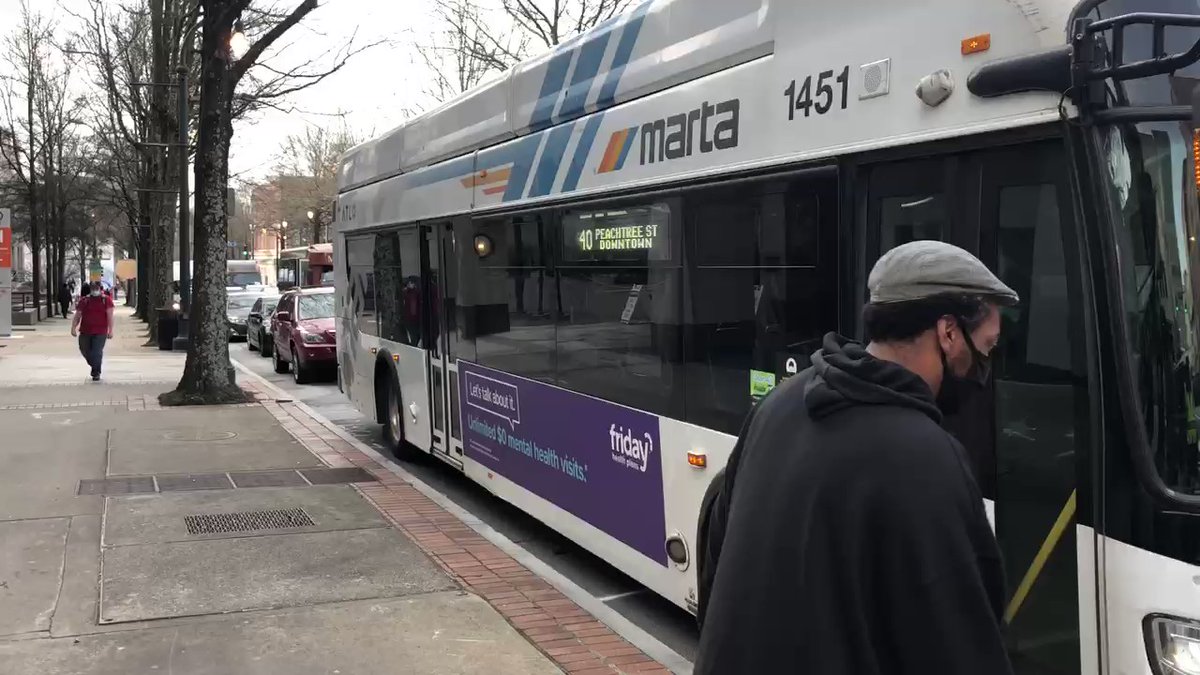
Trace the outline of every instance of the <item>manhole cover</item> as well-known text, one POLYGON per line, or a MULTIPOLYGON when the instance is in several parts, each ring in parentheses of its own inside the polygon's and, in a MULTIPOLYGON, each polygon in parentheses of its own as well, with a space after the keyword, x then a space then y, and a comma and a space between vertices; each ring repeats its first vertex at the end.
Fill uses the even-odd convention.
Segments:
POLYGON ((211 442, 215 441, 228 440, 236 437, 238 433, 225 431, 212 431, 200 429, 190 429, 166 432, 163 436, 166 440, 189 442, 211 442))
POLYGON ((188 533, 192 535, 247 532, 261 530, 293 528, 316 525, 302 508, 293 508, 234 513, 189 515, 184 518, 188 533))

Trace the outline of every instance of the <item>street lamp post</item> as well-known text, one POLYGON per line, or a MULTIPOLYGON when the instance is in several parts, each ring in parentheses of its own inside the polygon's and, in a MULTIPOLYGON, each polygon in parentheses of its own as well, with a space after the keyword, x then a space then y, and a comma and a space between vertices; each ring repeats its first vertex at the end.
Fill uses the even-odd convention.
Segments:
POLYGON ((282 221, 276 238, 277 242, 277 253, 275 265, 276 271, 276 285, 278 286, 281 280, 281 255, 282 243, 289 223, 285 220, 282 221))

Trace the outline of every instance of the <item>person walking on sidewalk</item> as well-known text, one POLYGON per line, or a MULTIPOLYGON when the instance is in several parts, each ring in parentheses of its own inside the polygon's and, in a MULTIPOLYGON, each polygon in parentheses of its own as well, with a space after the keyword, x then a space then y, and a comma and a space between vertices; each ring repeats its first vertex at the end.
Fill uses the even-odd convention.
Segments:
POLYGON ((100 378, 103 353, 106 340, 113 338, 114 318, 114 305, 111 297, 104 293, 101 282, 97 281, 91 284, 89 294, 78 301, 72 323, 71 334, 78 337, 80 351, 90 367, 92 380, 97 382, 100 378))
POLYGON ((1002 632, 1005 589, 1000 553, 963 446, 940 425, 969 394, 988 385, 990 354, 1000 339, 1000 307, 1017 304, 1019 296, 966 250, 937 241, 916 241, 892 249, 879 260, 868 277, 869 302, 862 312, 866 346, 830 332, 808 369, 779 386, 750 412, 701 531, 699 613, 702 626, 695 674, 790 673, 818 675, 1011 675, 1002 632))
POLYGON ((59 290, 57 299, 61 310, 62 316, 66 317, 70 312, 70 305, 73 298, 71 287, 65 280, 61 285, 59 290))

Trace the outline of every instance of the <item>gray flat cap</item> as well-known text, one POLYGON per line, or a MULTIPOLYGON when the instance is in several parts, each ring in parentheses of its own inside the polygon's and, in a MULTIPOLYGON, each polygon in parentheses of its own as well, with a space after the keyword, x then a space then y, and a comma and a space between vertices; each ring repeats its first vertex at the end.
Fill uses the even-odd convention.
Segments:
POLYGON ((1002 282, 979 260, 969 252, 951 244, 930 240, 910 242, 896 247, 887 252, 877 261, 868 278, 869 302, 882 304, 918 300, 942 294, 959 294, 985 297, 1000 305, 1013 305, 1019 301, 1018 294, 1002 282))

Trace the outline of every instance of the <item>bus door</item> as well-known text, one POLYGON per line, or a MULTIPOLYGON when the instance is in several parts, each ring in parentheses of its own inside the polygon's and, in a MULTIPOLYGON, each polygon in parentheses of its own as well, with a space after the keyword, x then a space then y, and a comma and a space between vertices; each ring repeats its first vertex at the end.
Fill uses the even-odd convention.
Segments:
POLYGON ((450 348, 456 308, 458 273, 453 225, 447 222, 421 226, 423 243, 422 263, 428 311, 425 315, 425 344, 429 356, 431 409, 433 414, 432 452, 461 467, 463 453, 459 415, 457 362, 450 348))
POLYGON ((865 217, 866 256, 858 274, 859 292, 865 293, 867 273, 883 251, 912 239, 943 239, 974 252, 1022 298, 1018 307, 1002 309, 1002 337, 992 359, 992 383, 944 424, 967 448, 1001 548, 1008 587, 1005 611, 1006 637, 1015 672, 1024 675, 1079 674, 1082 648, 1084 662, 1095 663, 1096 643, 1094 536, 1088 528, 1078 530, 1088 541, 1077 541, 1077 524, 1092 525, 1088 488, 1093 454, 1082 309, 1081 284, 1065 149, 1061 140, 1040 140, 997 148, 882 163, 865 167, 865 194, 860 194, 859 216, 865 217))

